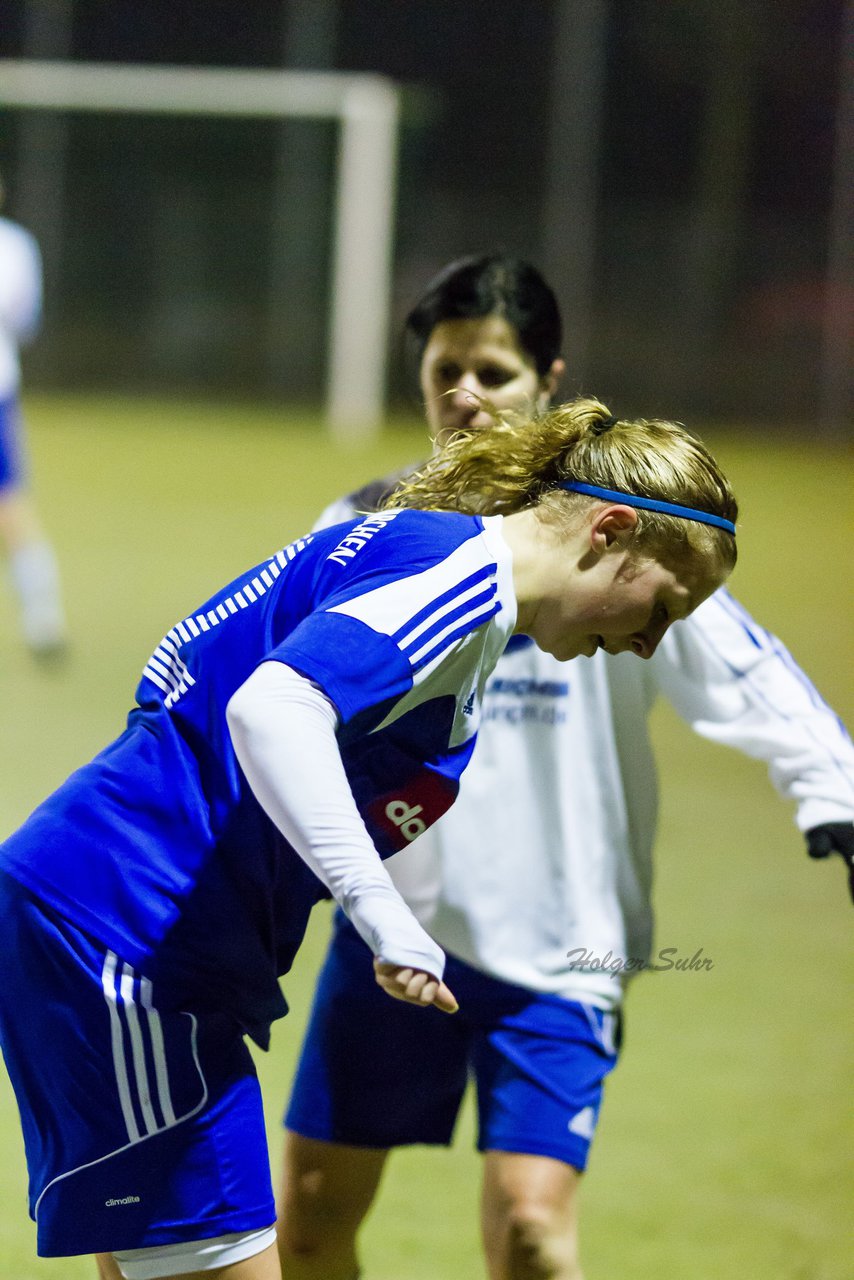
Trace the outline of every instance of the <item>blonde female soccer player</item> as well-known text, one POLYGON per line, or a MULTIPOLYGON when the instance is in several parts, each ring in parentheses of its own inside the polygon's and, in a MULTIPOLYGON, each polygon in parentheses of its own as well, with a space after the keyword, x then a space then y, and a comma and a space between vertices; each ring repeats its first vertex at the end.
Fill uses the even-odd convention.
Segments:
POLYGON ((669 423, 617 421, 596 401, 578 401, 532 422, 508 423, 458 439, 402 489, 393 509, 304 537, 235 580, 176 624, 148 659, 125 732, 46 800, 0 848, 0 1042, 21 1113, 40 1254, 109 1253, 127 1280, 206 1274, 237 1280, 272 1280, 279 1275, 269 1165, 257 1082, 244 1035, 266 1046, 271 1023, 287 1010, 278 984, 300 944, 312 904, 327 889, 344 908, 373 955, 381 987, 401 1000, 453 1011, 457 1001, 442 979, 444 956, 401 900, 380 862, 448 810, 475 742, 483 687, 512 633, 521 631, 562 659, 606 649, 650 656, 672 620, 685 616, 725 579, 735 562, 735 499, 712 457, 682 429, 669 423))
MULTIPOLYGON (((723 590, 669 630, 648 663, 599 651, 592 660, 562 662, 516 633, 487 684, 478 743, 457 804, 412 850, 391 864, 393 878, 422 923, 444 947, 460 1011, 452 1020, 397 1005, 389 1014, 353 927, 339 914, 321 978, 288 1113, 279 1241, 286 1280, 350 1280, 357 1274, 356 1235, 376 1192, 390 1148, 406 1143, 449 1143, 468 1075, 475 1077, 483 1168, 482 1233, 491 1280, 579 1280, 576 1195, 599 1115, 603 1079, 616 1063, 625 983, 649 960, 652 935, 650 892, 657 786, 647 718, 657 697, 665 696, 696 731, 765 760, 780 792, 797 803, 797 821, 815 855, 839 849, 854 866, 854 749, 841 725, 782 647, 723 590)), ((560 316, 553 293, 531 264, 492 254, 453 262, 431 283, 409 317, 431 437, 441 444, 459 430, 487 428, 486 397, 501 409, 547 407, 563 371, 560 316)), ((383 479, 329 509, 321 524, 376 505, 390 485, 383 479)))

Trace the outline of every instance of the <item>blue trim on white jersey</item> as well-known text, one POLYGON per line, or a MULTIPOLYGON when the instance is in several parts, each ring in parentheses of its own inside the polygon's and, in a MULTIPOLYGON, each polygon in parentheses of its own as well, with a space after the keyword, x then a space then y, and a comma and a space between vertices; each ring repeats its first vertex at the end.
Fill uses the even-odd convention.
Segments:
POLYGON ((422 624, 431 617, 468 590, 494 575, 496 568, 494 563, 485 566, 480 570, 459 582, 438 596, 420 610, 397 630, 391 637, 405 653, 412 645, 407 643, 407 638, 417 632, 420 640, 422 633, 422 624))
MULTIPOLYGON (((828 705, 777 637, 759 627, 757 636, 747 623, 755 623, 741 605, 722 587, 710 599, 709 603, 717 604, 729 618, 736 622, 753 645, 769 659, 780 663, 794 677, 815 708, 828 714, 838 728, 843 741, 850 745, 851 739, 842 720, 828 705)), ((709 649, 734 678, 749 685, 756 701, 770 716, 788 724, 797 724, 827 758, 844 783, 846 789, 854 793, 849 767, 801 716, 789 714, 770 700, 755 677, 751 668, 741 668, 729 660, 695 619, 688 618, 685 625, 692 626, 704 645, 709 649)))
MULTIPOLYGON (((464 637, 477 627, 488 621, 498 613, 501 607, 496 601, 491 607, 474 614, 467 614, 464 623, 448 634, 435 646, 416 663, 413 663, 413 672, 420 672, 433 663, 452 645, 464 637)), ((490 594, 490 598, 495 594, 494 589, 490 594)))
POLYGON ((481 625, 499 611, 500 605, 496 600, 497 584, 493 578, 486 590, 458 605, 456 609, 446 613, 407 645, 401 646, 402 650, 410 659, 414 671, 421 670, 448 648, 451 644, 474 628, 481 625), (436 637, 440 637, 436 644, 424 654, 421 647, 436 637), (449 632, 448 627, 457 622, 462 624, 449 632))
MULTIPOLYGON (((758 626, 743 607, 725 588, 721 588, 711 598, 713 602, 720 604, 732 619, 737 622, 754 645, 761 650, 767 652, 780 660, 797 680, 809 697, 814 706, 829 712, 836 720, 847 737, 847 732, 842 721, 829 706, 784 645, 774 634, 758 626), (758 627, 759 635, 755 635, 751 627, 758 627)), ((736 668, 728 664, 734 673, 742 675, 736 668)))
POLYGON ((755 635, 750 625, 753 621, 725 588, 720 588, 712 598, 719 605, 738 623, 753 645, 761 650, 763 645, 759 637, 755 635))

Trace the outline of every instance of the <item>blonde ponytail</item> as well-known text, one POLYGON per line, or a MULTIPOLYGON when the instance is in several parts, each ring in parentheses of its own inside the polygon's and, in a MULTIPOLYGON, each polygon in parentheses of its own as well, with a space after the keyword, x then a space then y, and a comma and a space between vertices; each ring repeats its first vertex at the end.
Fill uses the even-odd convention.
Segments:
MULTIPOLYGON (((459 511, 471 514, 511 514, 530 506, 541 506, 544 515, 556 520, 565 519, 597 499, 560 489, 562 483, 574 481, 702 511, 735 523, 738 508, 728 482, 708 450, 680 424, 657 420, 618 421, 597 399, 577 399, 534 417, 498 416, 490 427, 458 433, 418 471, 409 475, 390 496, 385 505, 459 511)), ((698 552, 730 570, 735 561, 735 540, 731 533, 662 512, 639 510, 636 543, 661 559, 698 552)))

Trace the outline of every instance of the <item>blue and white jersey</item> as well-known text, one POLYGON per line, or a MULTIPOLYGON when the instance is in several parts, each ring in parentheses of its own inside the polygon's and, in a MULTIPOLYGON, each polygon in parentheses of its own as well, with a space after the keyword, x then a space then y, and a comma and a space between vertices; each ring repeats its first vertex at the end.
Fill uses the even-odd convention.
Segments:
POLYGON ((483 688, 516 623, 510 552, 500 534, 501 519, 399 510, 349 522, 303 538, 236 580, 170 630, 145 667, 125 732, 51 796, 3 846, 0 863, 46 902, 153 979, 167 972, 176 1000, 223 1006, 255 1033, 286 1010, 276 978, 288 969, 302 937, 311 905, 324 889, 258 804, 237 762, 226 721, 226 703, 261 662, 281 661, 318 685, 339 711, 338 743, 357 805, 382 856, 398 851, 450 807, 474 745, 483 688))

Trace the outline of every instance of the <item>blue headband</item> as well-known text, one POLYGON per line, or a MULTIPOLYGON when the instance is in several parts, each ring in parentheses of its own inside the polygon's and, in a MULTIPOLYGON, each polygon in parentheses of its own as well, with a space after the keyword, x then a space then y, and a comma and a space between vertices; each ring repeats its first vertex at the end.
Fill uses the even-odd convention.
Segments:
POLYGON ((577 492, 609 501, 613 501, 638 508, 665 513, 700 523, 720 527, 735 536, 736 530, 734 523, 722 517, 694 508, 654 499, 638 496, 575 481, 560 482, 558 487, 570 491, 577 492))

